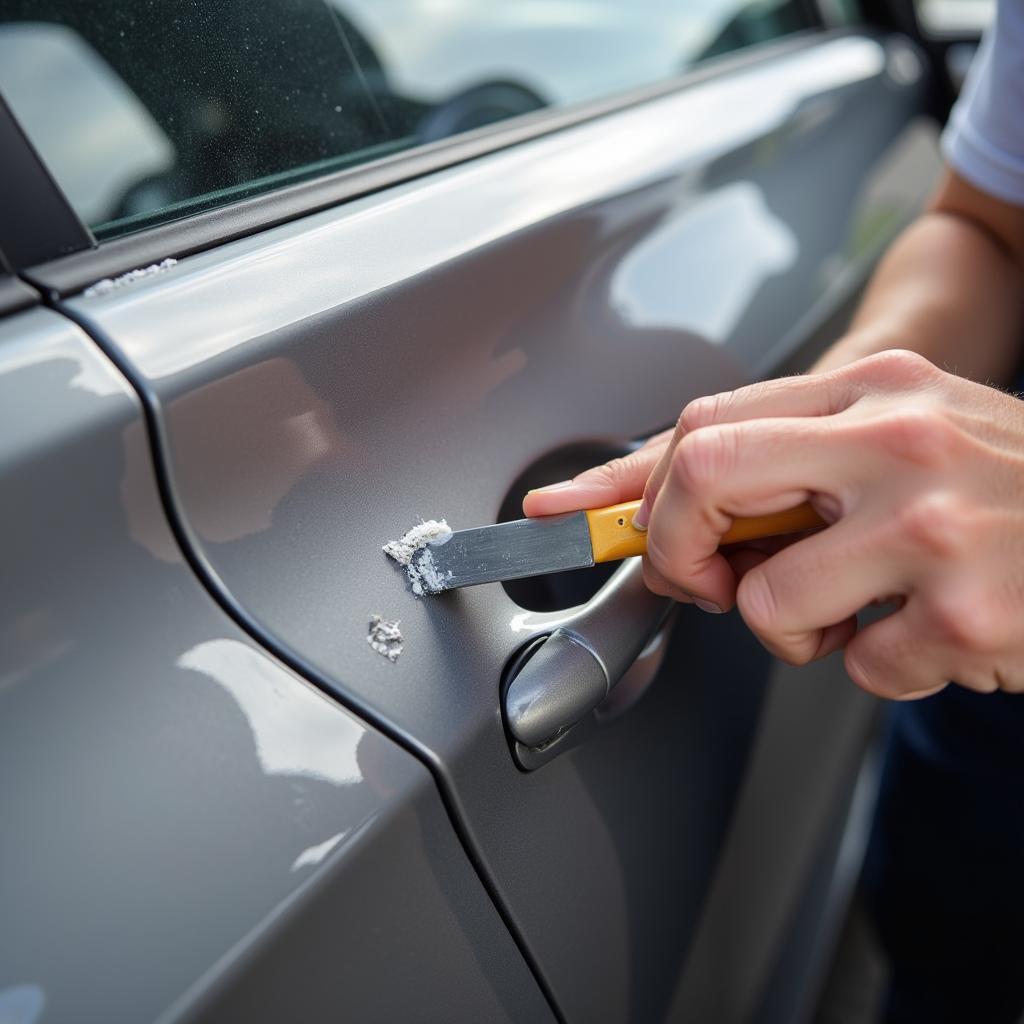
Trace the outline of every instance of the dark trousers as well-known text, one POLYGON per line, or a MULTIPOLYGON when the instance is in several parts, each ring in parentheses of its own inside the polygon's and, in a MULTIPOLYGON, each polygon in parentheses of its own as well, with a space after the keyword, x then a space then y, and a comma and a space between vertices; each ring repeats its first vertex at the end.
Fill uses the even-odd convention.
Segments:
POLYGON ((978 695, 952 685, 940 694, 919 702, 895 706, 877 811, 865 866, 865 893, 892 970, 884 1020, 889 1024, 1017 1024, 1024 1010, 1024 695, 978 695))

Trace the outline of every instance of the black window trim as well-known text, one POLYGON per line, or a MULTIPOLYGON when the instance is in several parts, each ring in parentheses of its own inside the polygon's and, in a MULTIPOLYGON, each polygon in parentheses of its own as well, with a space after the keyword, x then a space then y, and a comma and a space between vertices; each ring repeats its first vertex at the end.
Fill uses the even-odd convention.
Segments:
POLYGON ((423 176, 654 100, 711 80, 850 35, 879 35, 866 26, 856 25, 829 29, 818 26, 713 59, 676 77, 596 101, 565 108, 548 108, 387 157, 305 180, 102 243, 92 248, 25 266, 12 264, 12 268, 51 300, 68 297, 101 280, 172 258, 180 259, 423 176))

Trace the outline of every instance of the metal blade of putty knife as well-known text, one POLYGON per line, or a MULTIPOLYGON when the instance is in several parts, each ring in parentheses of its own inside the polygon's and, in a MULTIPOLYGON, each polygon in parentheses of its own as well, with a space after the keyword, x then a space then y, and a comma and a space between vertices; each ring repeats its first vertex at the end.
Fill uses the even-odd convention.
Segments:
POLYGON ((446 590, 595 565, 588 520, 584 511, 520 520, 454 532, 441 544, 429 544, 420 551, 432 559, 437 579, 443 580, 442 590, 446 590))

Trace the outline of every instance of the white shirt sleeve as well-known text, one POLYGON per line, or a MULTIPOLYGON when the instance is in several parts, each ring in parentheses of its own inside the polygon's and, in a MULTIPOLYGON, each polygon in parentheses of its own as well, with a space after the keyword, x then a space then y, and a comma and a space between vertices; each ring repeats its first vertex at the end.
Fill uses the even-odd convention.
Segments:
POLYGON ((986 34, 967 76, 961 96, 955 105, 942 138, 943 153, 950 166, 962 177, 979 189, 1011 204, 1024 206, 1024 0, 999 0, 995 22, 986 34))

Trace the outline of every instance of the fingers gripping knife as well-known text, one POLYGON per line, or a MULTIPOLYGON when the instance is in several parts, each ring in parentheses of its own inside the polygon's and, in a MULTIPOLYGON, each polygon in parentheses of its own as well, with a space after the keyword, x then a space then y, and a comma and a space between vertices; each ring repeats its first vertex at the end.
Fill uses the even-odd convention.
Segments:
MULTIPOLYGON (((550 635, 537 638, 514 669, 504 696, 505 717, 520 767, 537 768, 564 746, 570 730, 602 703, 660 629, 673 603, 646 590, 637 562, 622 566, 596 596, 550 635)), ((425 548, 433 562, 431 578, 441 583, 434 592, 588 566, 646 553, 646 533, 631 526, 639 501, 600 509, 519 521, 456 532, 440 544, 425 548)), ((773 515, 736 520, 721 542, 727 544, 821 527, 824 523, 809 504, 773 515)))

